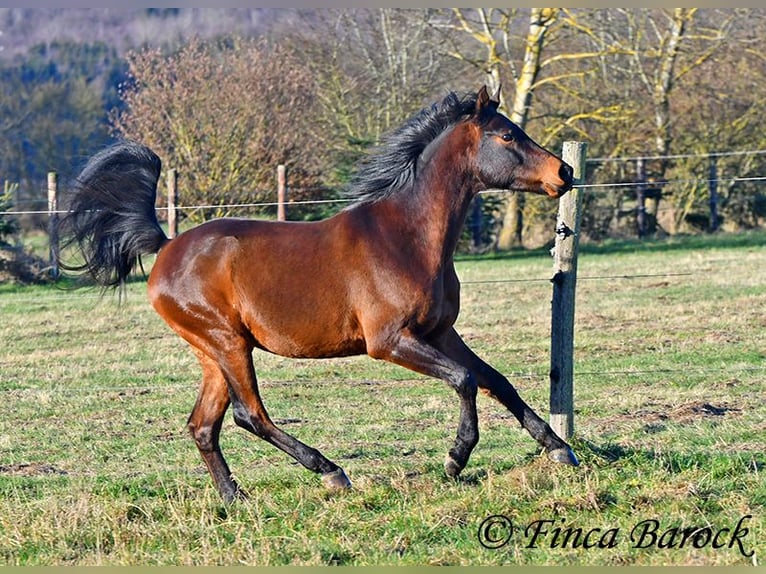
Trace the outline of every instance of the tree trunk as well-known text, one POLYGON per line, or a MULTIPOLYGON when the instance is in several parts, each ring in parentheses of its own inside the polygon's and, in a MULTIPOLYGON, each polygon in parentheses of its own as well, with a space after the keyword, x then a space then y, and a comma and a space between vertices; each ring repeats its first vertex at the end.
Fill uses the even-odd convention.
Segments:
POLYGON ((505 211, 500 231, 497 240, 496 249, 500 251, 506 251, 518 246, 522 246, 523 218, 523 202, 519 193, 513 193, 509 197, 505 205, 505 211))
MULTIPOLYGON (((670 153, 672 141, 672 129, 670 105, 670 94, 673 88, 674 78, 674 69, 684 35, 686 23, 695 13, 697 9, 674 8, 671 19, 666 44, 662 47, 659 65, 653 89, 655 134, 655 153, 661 157, 658 171, 655 175, 661 181, 665 180, 669 161, 666 156, 670 153)), ((648 226, 646 230, 647 234, 652 235, 656 232, 656 223, 661 199, 659 195, 647 201, 648 226)))
MULTIPOLYGON (((526 40, 526 47, 522 66, 516 82, 516 87, 510 119, 520 127, 525 130, 529 110, 531 103, 535 84, 540 68, 540 63, 546 32, 556 20, 558 13, 558 9, 548 8, 533 8, 531 12, 529 29, 526 40)), ((496 246, 496 250, 508 250, 514 247, 522 245, 523 229, 523 216, 524 198, 519 192, 510 195, 506 203, 502 226, 498 235, 496 246)))

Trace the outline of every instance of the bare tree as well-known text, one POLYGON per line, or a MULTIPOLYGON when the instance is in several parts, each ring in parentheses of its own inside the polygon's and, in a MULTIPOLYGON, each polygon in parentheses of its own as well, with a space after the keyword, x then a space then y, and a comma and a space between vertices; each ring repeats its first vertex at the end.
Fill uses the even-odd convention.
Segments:
POLYGON ((734 10, 701 10, 695 14, 694 25, 684 38, 685 52, 677 57, 680 63, 674 75, 667 122, 672 130, 667 139, 673 146, 668 149, 671 155, 680 153, 681 157, 658 164, 669 180, 677 180, 662 212, 662 224, 671 232, 693 228, 715 228, 710 219, 711 182, 707 178, 715 177, 720 208, 733 226, 753 226, 766 214, 757 181, 747 181, 752 177, 761 175, 766 164, 764 153, 750 153, 766 149, 766 135, 762 127, 762 118, 766 110, 763 99, 752 96, 766 89, 762 72, 766 61, 766 17, 762 10, 738 9, 734 10))
MULTIPOLYGON (((624 34, 621 40, 627 59, 629 74, 629 84, 633 89, 646 94, 646 98, 632 98, 637 102, 642 101, 650 103, 643 116, 652 119, 643 131, 654 144, 636 152, 661 157, 652 166, 652 176, 658 180, 666 180, 671 161, 667 158, 673 151, 674 127, 677 123, 673 109, 673 100, 683 98, 683 92, 679 93, 680 98, 675 98, 678 88, 686 77, 693 86, 699 83, 693 79, 695 71, 711 59, 725 45, 732 26, 737 17, 735 10, 723 13, 721 18, 709 25, 696 25, 700 11, 696 8, 675 8, 666 10, 622 9, 616 10, 624 19, 624 34)), ((646 200, 648 232, 653 233, 660 206, 660 195, 646 200)))
POLYGON ((291 187, 316 187, 321 166, 314 156, 314 125, 311 112, 315 99, 314 85, 306 69, 289 49, 259 41, 229 38, 217 43, 192 41, 176 54, 165 57, 158 49, 132 53, 128 56, 132 83, 121 92, 128 109, 112 118, 114 128, 121 135, 141 141, 154 148, 166 166, 178 168, 182 177, 183 204, 211 204, 221 207, 189 214, 197 220, 229 214, 228 204, 273 200, 275 196, 275 177, 277 164, 285 164, 289 170, 291 187))
POLYGON ((315 79, 318 108, 316 121, 322 125, 322 142, 340 164, 338 179, 342 180, 346 169, 363 153, 364 149, 380 140, 381 136, 433 99, 442 98, 446 89, 457 89, 452 81, 457 74, 451 73, 449 64, 438 57, 434 30, 428 25, 428 11, 381 8, 309 11, 304 13, 302 29, 290 35, 301 42, 303 56, 315 79))
MULTIPOLYGON (((541 59, 546 36, 549 30, 555 23, 559 14, 559 10, 551 8, 531 8, 528 32, 525 41, 524 55, 519 73, 515 83, 515 92, 510 119, 524 129, 526 125, 534 91, 542 64, 541 59)), ((497 249, 506 250, 515 245, 522 244, 524 196, 515 192, 509 198, 505 211, 501 228, 497 240, 497 249)))
MULTIPOLYGON (((667 155, 671 149, 672 133, 671 96, 679 80, 712 57, 723 44, 732 23, 733 12, 715 29, 689 29, 698 12, 698 8, 676 8, 671 10, 624 9, 624 13, 629 33, 623 40, 631 61, 631 70, 652 102, 652 114, 654 126, 654 145, 652 151, 658 155, 667 155)), ((661 176, 668 164, 662 163, 660 168, 661 176)))

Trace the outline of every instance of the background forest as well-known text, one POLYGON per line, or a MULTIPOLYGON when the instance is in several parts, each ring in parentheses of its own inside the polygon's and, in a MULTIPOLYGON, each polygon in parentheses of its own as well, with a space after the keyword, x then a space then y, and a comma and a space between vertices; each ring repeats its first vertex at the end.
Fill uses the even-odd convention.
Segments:
MULTIPOLYGON (((588 142, 587 185, 583 230, 588 240, 759 227, 766 221, 764 108, 766 99, 766 9, 588 9, 355 9, 351 10, 197 9, 0 9, 0 14, 0 180, 7 182, 0 212, 27 212, 17 216, 0 215, 0 238, 45 225, 45 216, 31 213, 45 208, 47 171, 56 170, 65 187, 90 155, 116 137, 134 137, 154 147, 166 168, 177 168, 184 215, 193 222, 221 215, 274 216, 273 206, 235 211, 228 205, 274 201, 276 164, 287 165, 291 201, 338 198, 354 163, 390 129, 451 90, 462 93, 486 84, 494 91, 502 86, 502 110, 540 143, 559 154, 564 140, 588 142), (718 212, 711 218, 711 193, 718 212)), ((548 240, 556 206, 539 198, 500 193, 482 195, 468 224, 462 249, 483 250, 538 246, 548 240)), ((344 205, 340 203, 297 204, 288 211, 289 219, 323 218, 344 205)))

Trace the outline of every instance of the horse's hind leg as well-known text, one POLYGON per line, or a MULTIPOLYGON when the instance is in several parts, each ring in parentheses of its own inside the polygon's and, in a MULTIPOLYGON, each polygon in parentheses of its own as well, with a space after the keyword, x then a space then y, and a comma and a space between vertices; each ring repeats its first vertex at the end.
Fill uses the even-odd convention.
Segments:
POLYGON ((351 483, 342 469, 315 449, 308 446, 276 426, 270 418, 261 399, 252 362, 251 350, 245 344, 235 353, 227 353, 219 362, 227 380, 235 423, 290 455, 306 468, 322 475, 324 485, 331 490, 351 487, 351 483))
POLYGON ((223 375, 215 362, 201 352, 196 351, 203 373, 203 377, 196 402, 188 421, 188 428, 195 442, 213 480, 222 498, 228 503, 243 495, 232 477, 228 466, 222 454, 219 443, 219 437, 224 416, 230 402, 226 383, 223 375))

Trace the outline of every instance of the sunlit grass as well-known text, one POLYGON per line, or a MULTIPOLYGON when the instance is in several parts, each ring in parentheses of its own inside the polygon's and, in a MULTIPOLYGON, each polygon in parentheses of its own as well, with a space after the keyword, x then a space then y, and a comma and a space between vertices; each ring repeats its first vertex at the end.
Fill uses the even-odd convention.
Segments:
MULTIPOLYGON (((575 341, 575 449, 582 463, 578 469, 550 465, 512 416, 487 397, 479 395, 480 442, 459 481, 446 479, 441 463, 456 431, 458 408, 454 393, 443 383, 364 357, 316 361, 287 359, 257 352, 254 359, 266 405, 276 422, 344 467, 355 487, 342 495, 325 492, 318 479, 283 453, 241 430, 227 417, 221 443, 234 474, 250 496, 246 502, 223 506, 184 427, 196 395, 200 369, 185 343, 170 331, 146 301, 143 281, 132 282, 125 303, 92 291, 63 291, 54 287, 0 287, 0 562, 4 564, 77 565, 111 564, 408 565, 433 564, 747 565, 762 562, 765 551, 766 376, 766 236, 750 235, 748 239, 719 236, 688 242, 586 245, 580 258, 575 341), (630 532, 642 520, 658 520, 665 530, 675 527, 733 528, 746 515, 749 532, 743 542, 747 557, 737 547, 635 548, 630 532), (523 528, 540 520, 552 520, 550 528, 619 530, 614 549, 555 544, 550 533, 531 546, 523 528), (505 514, 515 525, 515 536, 498 550, 487 550, 476 540, 480 523, 491 514, 505 514)), ((552 259, 544 252, 460 259, 463 303, 458 329, 477 352, 510 377, 521 394, 541 415, 547 414, 552 259)))

